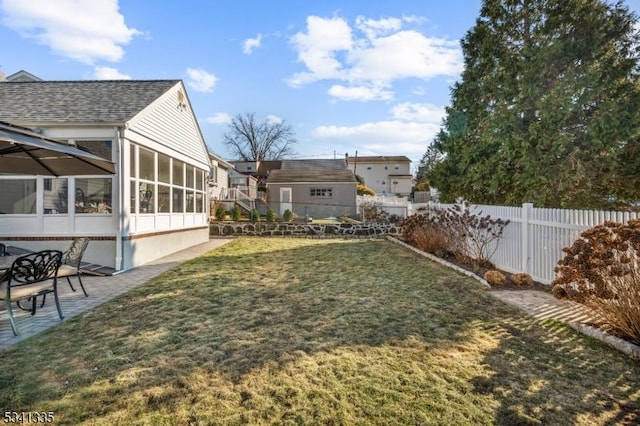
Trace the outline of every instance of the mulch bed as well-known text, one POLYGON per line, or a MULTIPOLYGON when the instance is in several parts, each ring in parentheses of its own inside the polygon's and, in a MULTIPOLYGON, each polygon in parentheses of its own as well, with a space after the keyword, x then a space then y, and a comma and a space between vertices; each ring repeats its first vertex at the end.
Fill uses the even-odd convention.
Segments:
POLYGON ((496 270, 502 273, 506 277, 506 281, 504 285, 491 285, 491 290, 511 290, 515 291, 520 290, 534 290, 551 293, 551 285, 547 285, 534 280, 530 286, 517 286, 512 279, 513 273, 508 272, 500 269, 491 264, 479 265, 475 265, 468 263, 461 262, 451 253, 436 254, 432 253, 446 261, 473 273, 482 278, 484 278, 485 273, 490 270, 496 270))

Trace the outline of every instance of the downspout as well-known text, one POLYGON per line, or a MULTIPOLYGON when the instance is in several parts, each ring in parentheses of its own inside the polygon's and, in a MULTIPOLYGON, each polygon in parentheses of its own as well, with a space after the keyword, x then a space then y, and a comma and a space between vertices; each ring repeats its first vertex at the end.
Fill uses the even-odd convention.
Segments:
POLYGON ((115 127, 116 139, 116 158, 118 158, 117 179, 118 193, 118 197, 116 233, 116 243, 115 266, 116 272, 122 272, 123 248, 124 211, 123 207, 124 191, 125 186, 124 177, 124 161, 123 138, 123 131, 121 127, 115 127))

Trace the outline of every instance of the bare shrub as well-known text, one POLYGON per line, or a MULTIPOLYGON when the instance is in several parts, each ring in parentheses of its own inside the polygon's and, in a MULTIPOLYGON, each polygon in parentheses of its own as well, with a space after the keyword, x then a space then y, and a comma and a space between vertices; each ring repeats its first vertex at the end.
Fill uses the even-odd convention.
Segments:
POLYGON ((529 274, 523 273, 516 273, 511 276, 511 278, 512 282, 517 286, 521 287, 525 287, 530 286, 533 284, 533 280, 531 276, 529 274))
POLYGON ((484 267, 493 267, 490 260, 497 248, 497 244, 509 222, 498 219, 492 219, 489 215, 481 216, 481 211, 477 212, 465 201, 446 209, 442 209, 435 207, 424 209, 402 222, 402 234, 404 239, 417 247, 416 239, 422 240, 429 237, 434 239, 433 243, 422 243, 440 247, 446 243, 446 249, 441 249, 453 254, 459 262, 484 267), (418 232, 420 228, 426 228, 425 230, 418 232))
POLYGON ((631 258, 637 255, 640 250, 640 219, 632 219, 625 225, 614 222, 606 222, 583 232, 571 247, 562 249, 566 254, 564 258, 559 261, 555 270, 556 276, 552 284, 552 292, 558 298, 571 300, 582 303, 593 296, 608 300, 614 295, 613 286, 615 277, 622 277, 629 273, 631 258))
POLYGON ((587 298, 585 304, 591 308, 597 315, 601 317, 613 333, 636 344, 640 344, 640 271, 638 255, 634 252, 630 259, 628 272, 623 275, 619 275, 603 277, 611 291, 610 297, 605 298, 592 295, 587 298))
POLYGON ((486 271, 484 275, 484 279, 490 284, 494 286, 503 286, 506 282, 506 276, 499 271, 495 270, 488 270, 490 271, 486 271))
POLYGON ((423 251, 441 256, 447 252, 450 245, 448 234, 441 229, 429 225, 425 225, 417 228, 413 231, 411 238, 414 246, 423 251))
POLYGON ((446 227, 452 231, 457 246, 455 252, 464 259, 469 259, 474 263, 481 265, 485 265, 490 264, 490 260, 497 249, 497 244, 509 222, 501 219, 492 219, 490 215, 482 216, 482 211, 478 210, 467 201, 463 201, 444 211, 444 223, 446 227))
POLYGON ((379 205, 378 203, 372 202, 363 202, 361 206, 363 217, 364 222, 382 223, 386 224, 393 223, 398 223, 402 221, 401 217, 395 214, 390 213, 384 210, 383 206, 379 205))

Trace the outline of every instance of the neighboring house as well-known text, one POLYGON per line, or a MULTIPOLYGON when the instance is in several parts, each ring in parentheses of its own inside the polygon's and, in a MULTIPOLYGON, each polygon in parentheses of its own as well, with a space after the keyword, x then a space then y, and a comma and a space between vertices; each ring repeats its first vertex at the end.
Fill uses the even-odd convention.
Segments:
POLYGON ((89 237, 91 241, 84 260, 110 267, 116 271, 125 270, 208 240, 208 199, 206 181, 210 168, 208 151, 182 82, 178 80, 162 80, 146 81, 124 80, 114 81, 0 81, 0 120, 31 129, 48 137, 63 141, 115 162, 116 175, 51 178, 42 176, 0 176, 0 194, 11 197, 12 210, 0 216, 0 242, 30 249, 66 249, 73 237, 89 237))
POLYGON ((411 194, 413 183, 413 177, 410 171, 411 160, 405 156, 365 156, 351 157, 347 156, 348 168, 357 175, 363 178, 365 185, 375 191, 376 195, 387 195, 401 197, 407 197, 411 194))
POLYGON ((280 169, 271 169, 266 180, 267 200, 270 207, 280 216, 289 208, 297 217, 319 218, 349 216, 357 216, 357 183, 354 173, 347 168, 346 160, 338 160, 318 159, 316 160, 281 160, 280 169))
POLYGON ((229 194, 235 190, 245 194, 246 196, 254 199, 257 198, 258 192, 258 179, 253 176, 241 173, 234 169, 229 170, 229 194))
POLYGON ((210 200, 219 200, 225 197, 230 186, 230 172, 234 170, 234 166, 217 155, 210 152, 209 155, 211 166, 208 180, 209 196, 210 200))
POLYGON ((261 188, 265 187, 267 178, 271 170, 277 169, 281 169, 281 160, 264 160, 260 161, 234 161, 232 162, 239 173, 252 176, 257 179, 257 185, 261 188))

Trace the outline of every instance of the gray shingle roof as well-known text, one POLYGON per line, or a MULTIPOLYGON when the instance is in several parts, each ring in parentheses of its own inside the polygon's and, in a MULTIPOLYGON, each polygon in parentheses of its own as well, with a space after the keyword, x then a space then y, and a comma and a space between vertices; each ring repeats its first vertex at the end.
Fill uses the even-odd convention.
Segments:
POLYGON ((378 162, 409 162, 411 161, 408 157, 404 156, 363 156, 353 157, 349 156, 347 160, 351 163, 356 163, 367 162, 371 163, 378 162))
POLYGON ((355 176, 352 171, 348 170, 284 170, 272 170, 267 179, 267 184, 274 183, 312 182, 334 182, 355 183, 357 182, 355 176))
POLYGON ((0 82, 0 120, 19 123, 31 122, 76 123, 124 123, 132 118, 181 80, 109 80, 111 81, 52 81, 30 82, 0 82))
POLYGON ((282 160, 281 170, 344 170, 348 169, 347 162, 343 159, 301 159, 299 160, 282 160))

